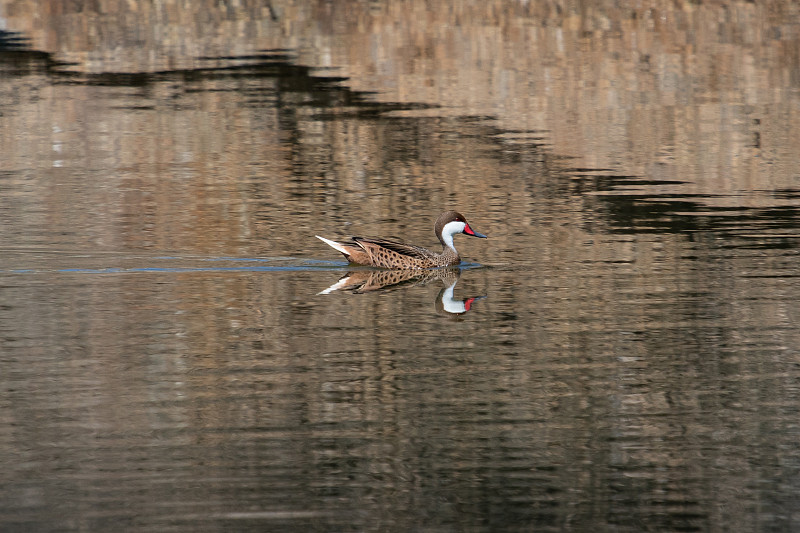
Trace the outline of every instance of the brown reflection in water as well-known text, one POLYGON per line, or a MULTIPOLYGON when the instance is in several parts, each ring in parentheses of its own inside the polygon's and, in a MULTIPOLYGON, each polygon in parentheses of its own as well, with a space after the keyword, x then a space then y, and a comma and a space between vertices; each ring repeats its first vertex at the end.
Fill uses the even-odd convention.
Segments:
POLYGON ((5 9, 10 26, 31 36, 34 47, 78 63, 77 70, 134 72, 198 67, 198 57, 235 54, 247 42, 247 51, 282 48, 296 50, 299 63, 320 67, 335 67, 354 90, 377 91, 377 98, 387 102, 421 102, 445 107, 435 114, 493 116, 501 129, 513 132, 548 131, 548 142, 556 153, 576 157, 579 167, 622 169, 625 173, 692 182, 672 192, 714 194, 796 186, 788 177, 799 164, 790 133, 798 130, 797 95, 800 80, 796 5, 784 2, 680 3, 647 2, 634 4, 537 2, 526 4, 503 2, 454 3, 437 10, 425 2, 369 4, 354 2, 275 2, 245 5, 239 10, 221 10, 215 5, 194 2, 188 9, 156 8, 146 2, 104 1, 80 11, 63 8, 41 12, 28 2, 8 2, 5 9))
MULTIPOLYGON (((307 233, 347 223, 379 233, 402 231, 410 241, 426 242, 423 220, 447 206, 482 213, 495 228, 507 226, 480 261, 569 255, 607 223, 584 218, 586 211, 610 210, 612 227, 635 219, 641 195, 695 196, 692 211, 708 206, 797 207, 793 169, 799 165, 791 131, 797 130, 797 38, 793 8, 782 4, 646 5, 640 7, 485 4, 430 11, 422 4, 380 6, 274 3, 231 13, 198 4, 185 11, 155 10, 148 4, 107 2, 80 12, 57 11, 36 19, 29 4, 12 2, 5 7, 10 26, 30 37, 31 46, 76 63, 55 87, 45 75, 11 79, 7 91, 22 95, 0 130, 0 141, 8 153, 0 167, 24 183, 43 188, 30 197, 31 227, 75 227, 61 238, 66 246, 88 237, 95 246, 194 250, 211 253, 284 255, 316 253, 307 233), (224 76, 225 69, 251 61, 254 49, 288 50, 282 72, 247 67, 224 76), (619 180, 609 189, 594 182, 597 168, 611 176, 646 176, 644 181, 619 180), (236 57, 244 37, 250 43, 239 59, 211 61, 209 57, 236 57), (370 98, 393 105, 365 109, 358 103, 370 98), (290 66, 294 63, 336 68, 330 71, 290 66), (329 74, 348 78, 344 82, 324 81, 329 74), (114 71, 129 73, 112 83, 114 71), (404 107, 410 101, 430 110, 404 107), (492 120, 455 118, 467 114, 492 120)), ((663 219, 667 220, 682 205, 670 204, 663 219)))
MULTIPOLYGON (((362 516, 367 527, 483 524, 597 527, 709 529, 714 522, 747 528, 791 522, 796 434, 796 296, 798 45, 796 6, 781 3, 589 5, 478 3, 431 11, 429 3, 246 3, 240 12, 192 2, 188 10, 142 2, 50 3, 7 2, 7 25, 30 36, 32 48, 78 64, 57 71, 31 69, 0 80, 7 101, 0 124, 3 247, 88 251, 102 268, 102 251, 326 257, 312 234, 340 226, 430 243, 429 220, 444 208, 466 208, 494 239, 479 250, 466 243, 463 256, 501 267, 473 274, 486 300, 461 322, 435 320, 426 286, 372 298, 313 298, 324 277, 310 272, 273 275, 189 274, 91 278, 43 274, 34 281, 16 276, 3 282, 4 411, 9 515, 37 521, 53 500, 74 517, 102 526, 121 517, 146 526, 196 525, 198 520, 269 520, 303 519, 306 528, 349 525, 362 516), (279 65, 247 66, 262 49, 285 50, 279 65)), ((69 262, 41 253, 38 272, 69 268, 69 262)))
MULTIPOLYGON (((760 191, 794 190, 793 170, 799 163, 790 132, 798 129, 796 107, 798 71, 795 8, 782 3, 715 5, 646 4, 637 6, 485 3, 430 10, 426 4, 369 6, 353 3, 343 4, 275 2, 228 12, 195 3, 188 10, 154 9, 150 4, 104 2, 80 12, 62 8, 34 16, 28 3, 9 2, 6 9, 9 25, 31 37, 31 45, 78 64, 68 70, 83 72, 156 72, 207 67, 204 57, 231 56, 248 40, 245 56, 259 49, 289 49, 298 63, 337 69, 327 73, 346 77, 351 96, 361 88, 383 102, 415 102, 434 107, 436 115, 492 117, 494 129, 478 125, 468 135, 490 137, 491 150, 528 156, 529 174, 562 166, 566 179, 577 168, 605 169, 662 183, 659 194, 700 195, 703 205, 795 205, 794 199, 777 199, 760 191), (568 164, 555 163, 555 153, 571 158, 568 164)), ((169 236, 179 234, 168 213, 174 204, 187 205, 195 218, 184 225, 203 228, 192 242, 202 243, 204 234, 246 246, 259 231, 241 220, 257 220, 269 230, 282 223, 271 212, 299 198, 298 215, 309 217, 313 210, 299 196, 309 196, 316 210, 356 210, 402 221, 418 216, 423 198, 440 207, 467 205, 492 214, 499 224, 511 217, 529 226, 528 202, 514 202, 523 188, 536 186, 506 180, 495 159, 465 159, 462 154, 486 152, 486 143, 450 137, 452 129, 462 133, 463 123, 399 121, 390 127, 347 118, 351 112, 347 101, 319 103, 313 84, 299 93, 270 79, 203 77, 187 90, 168 77, 113 90, 88 86, 61 87, 57 106, 44 99, 21 103, 0 140, 23 160, 5 164, 12 169, 46 162, 63 169, 70 157, 85 160, 129 194, 92 203, 143 206, 155 219, 139 230, 162 226, 170 231, 140 245, 176 248, 169 236), (258 213, 243 207, 238 218, 202 201, 224 186, 225 197, 246 207, 258 194, 258 213), (181 118, 168 124, 151 116, 174 108, 181 118), (247 104, 265 108, 257 117, 234 110, 247 104), (144 170, 159 182, 158 189, 138 183, 144 170), (97 102, 120 98, 123 109, 110 110, 97 102), (19 134, 30 123, 40 125, 34 139, 19 134), (104 139, 84 146, 82 138, 104 139), (136 175, 133 182, 123 179, 126 171, 136 175), (303 178, 285 181, 287 172, 303 178)), ((279 236, 265 252, 294 250, 306 235, 279 236)), ((632 185, 616 194, 639 194, 643 187, 632 185)), ((576 214, 582 207, 574 203, 563 207, 576 214)), ((425 114, 400 108, 395 114, 425 114)))
MULTIPOLYGON (((633 531, 642 523, 665 528, 767 522, 741 508, 763 492, 780 499, 792 493, 750 487, 787 474, 779 465, 794 435, 779 427, 794 404, 797 373, 785 347, 797 341, 791 280, 748 280, 729 272, 727 287, 710 269, 669 270, 664 262, 652 261, 652 272, 639 263, 588 262, 553 264, 531 276, 503 269, 469 270, 470 282, 490 295, 460 323, 431 316, 432 287, 423 285, 379 295, 315 298, 309 290, 328 277, 311 272, 243 273, 41 274, 37 276, 4 276, 0 320, 4 353, 2 439, 14 453, 0 454, 4 467, 2 520, 51 525, 64 515, 102 529, 112 521, 131 520, 131 529, 196 529, 198 524, 237 523, 240 530, 295 522, 312 531, 355 524, 373 530, 469 526, 486 519, 505 526, 606 524, 633 531), (249 511, 256 524, 241 522, 249 511), (634 283, 644 275, 652 284, 634 283), (756 310, 758 322, 745 315, 756 310)), ((692 247, 669 250, 653 242, 651 254, 689 253, 692 247)), ((721 264, 733 269, 747 261, 741 257, 721 264)))

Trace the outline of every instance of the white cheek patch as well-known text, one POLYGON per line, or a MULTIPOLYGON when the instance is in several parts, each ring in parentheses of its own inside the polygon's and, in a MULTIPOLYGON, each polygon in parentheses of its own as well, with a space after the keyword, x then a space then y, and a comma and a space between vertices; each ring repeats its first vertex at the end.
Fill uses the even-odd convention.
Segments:
POLYGON ((453 234, 464 232, 463 231, 466 226, 465 222, 457 221, 453 221, 448 223, 443 227, 442 232, 442 238, 445 244, 452 249, 455 250, 453 242, 453 234))

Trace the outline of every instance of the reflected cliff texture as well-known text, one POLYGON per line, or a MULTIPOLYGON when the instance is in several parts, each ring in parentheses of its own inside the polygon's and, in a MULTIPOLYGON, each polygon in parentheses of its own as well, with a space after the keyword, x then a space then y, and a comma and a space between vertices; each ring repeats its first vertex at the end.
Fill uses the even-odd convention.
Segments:
POLYGON ((239 5, 99 1, 90 3, 0 2, 0 437, 0 530, 107 531, 337 531, 790 530, 799 528, 800 460, 797 449, 800 192, 796 132, 800 130, 800 8, 782 3, 663 3, 455 2, 435 8, 428 2, 243 2, 239 5), (314 234, 370 234, 432 246, 431 221, 444 209, 461 209, 491 240, 459 244, 470 269, 426 278, 348 270, 314 234))

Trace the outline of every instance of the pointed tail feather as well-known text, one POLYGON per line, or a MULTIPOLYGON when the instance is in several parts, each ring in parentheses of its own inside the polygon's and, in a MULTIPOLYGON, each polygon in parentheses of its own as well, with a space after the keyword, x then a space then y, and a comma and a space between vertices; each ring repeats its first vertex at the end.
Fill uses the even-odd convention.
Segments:
POLYGON ((341 244, 335 241, 330 240, 320 236, 316 234, 316 237, 338 251, 348 256, 350 252, 341 244))

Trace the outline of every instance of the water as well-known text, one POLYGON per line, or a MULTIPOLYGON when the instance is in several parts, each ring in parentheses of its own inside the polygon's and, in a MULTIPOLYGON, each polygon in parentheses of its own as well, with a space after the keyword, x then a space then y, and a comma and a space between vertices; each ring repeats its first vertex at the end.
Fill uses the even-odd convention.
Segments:
POLYGON ((574 7, 484 2, 433 10, 419 3, 380 5, 275 2, 227 9, 198 2, 183 10, 135 2, 35 13, 25 4, 6 2, 0 41, 0 524, 4 531, 731 531, 792 531, 800 526, 798 265, 799 208, 797 11, 785 5, 574 7), (433 220, 449 208, 459 209, 487 240, 456 236, 463 267, 414 277, 346 266, 340 255, 313 236, 387 235, 434 247, 433 220))

